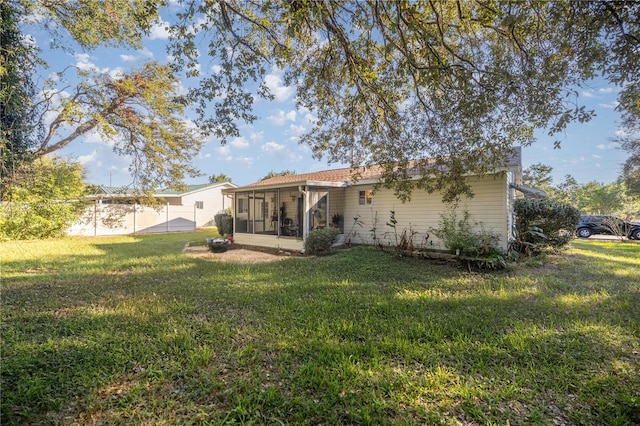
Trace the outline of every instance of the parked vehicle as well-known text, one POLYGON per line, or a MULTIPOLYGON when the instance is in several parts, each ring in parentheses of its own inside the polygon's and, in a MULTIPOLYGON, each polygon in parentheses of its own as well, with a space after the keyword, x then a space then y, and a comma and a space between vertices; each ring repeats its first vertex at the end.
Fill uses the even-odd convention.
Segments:
POLYGON ((640 223, 626 221, 614 216, 604 215, 586 215, 582 216, 577 228, 577 236, 581 238, 587 238, 592 235, 599 234, 622 236, 626 236, 631 239, 640 240, 640 223))

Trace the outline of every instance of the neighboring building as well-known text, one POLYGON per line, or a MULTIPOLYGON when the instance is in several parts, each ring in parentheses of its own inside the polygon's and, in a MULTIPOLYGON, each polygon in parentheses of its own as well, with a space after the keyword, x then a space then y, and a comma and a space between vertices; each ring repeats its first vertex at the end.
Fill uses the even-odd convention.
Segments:
MULTIPOLYGON (((381 176, 381 167, 367 167, 359 170, 359 181, 352 181, 353 170, 348 168, 311 173, 273 177, 246 186, 226 189, 222 192, 233 197, 234 227, 234 240, 240 244, 268 247, 278 247, 290 250, 303 250, 304 241, 310 230, 327 226, 339 227, 351 242, 357 244, 374 244, 373 227, 378 241, 384 245, 396 243, 392 228, 386 225, 389 220, 391 211, 395 211, 398 235, 405 231, 413 233, 413 244, 417 247, 424 246, 443 250, 443 245, 431 234, 430 229, 438 227, 442 214, 449 210, 450 206, 443 203, 441 194, 415 190, 410 202, 402 203, 391 189, 374 189, 381 176), (363 224, 353 226, 356 218, 363 224)), ((514 149, 503 168, 482 176, 468 176, 474 196, 462 200, 458 206, 459 211, 467 209, 471 216, 471 223, 482 222, 480 226, 499 235, 502 248, 506 249, 510 240, 513 221, 513 202, 516 197, 516 186, 521 182, 521 151, 519 147, 514 149)))
POLYGON ((135 194, 125 188, 119 188, 100 186, 97 192, 85 198, 95 202, 94 206, 89 207, 79 222, 73 225, 68 232, 72 235, 113 235, 139 233, 151 233, 195 230, 199 226, 212 225, 214 216, 219 212, 231 206, 231 200, 222 193, 223 190, 235 188, 237 186, 229 182, 222 182, 187 186, 184 191, 173 191, 165 190, 156 192, 152 195, 158 202, 158 206, 144 206, 137 204, 135 194))

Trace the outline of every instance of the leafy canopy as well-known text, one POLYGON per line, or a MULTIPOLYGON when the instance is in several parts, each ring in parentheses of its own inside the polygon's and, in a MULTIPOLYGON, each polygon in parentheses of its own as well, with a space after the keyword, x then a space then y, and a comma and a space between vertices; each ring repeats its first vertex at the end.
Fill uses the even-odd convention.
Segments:
POLYGON ((85 208, 85 204, 79 202, 84 194, 85 186, 83 170, 80 165, 71 163, 56 157, 43 156, 31 163, 22 166, 17 173, 14 183, 11 187, 11 202, 0 203, 0 240, 10 240, 35 239, 60 236, 64 235, 69 225, 78 218, 85 208))
MULTIPOLYGON (((59 91, 45 89, 46 110, 55 110, 56 115, 47 128, 46 134, 35 151, 35 155, 45 155, 56 151, 94 129, 106 140, 114 141, 114 151, 132 158, 131 171, 142 188, 179 185, 187 175, 198 175, 197 171, 190 165, 192 157, 198 153, 203 142, 196 128, 189 125, 184 116, 185 104, 183 99, 177 95, 178 80, 169 66, 151 62, 143 65, 141 69, 129 71, 115 78, 101 73, 77 71, 84 79, 74 90, 70 96, 61 96, 59 91)), ((59 84, 61 73, 55 84, 59 84)))
POLYGON ((31 148, 35 145, 40 127, 36 117, 37 111, 34 107, 33 102, 35 91, 32 77, 36 63, 34 60, 35 46, 25 43, 18 26, 19 10, 12 2, 4 1, 0 3, 0 31, 2 43, 0 45, 0 201, 7 197, 5 184, 15 177, 15 173, 22 163, 28 162, 31 158, 31 148))
POLYGON ((444 198, 449 201, 470 190, 463 177, 468 172, 485 173, 503 164, 511 146, 532 144, 534 128, 548 128, 551 135, 561 132, 570 121, 588 121, 594 114, 579 104, 577 88, 598 74, 621 87, 619 109, 636 112, 639 86, 640 4, 635 2, 507 2, 499 0, 482 1, 376 1, 221 0, 216 2, 185 2, 172 31, 173 39, 170 50, 176 69, 199 79, 199 84, 189 95, 197 104, 201 128, 224 140, 238 135, 238 121, 252 121, 254 96, 272 97, 264 83, 265 73, 274 68, 283 70, 286 84, 295 85, 298 106, 310 109, 317 117, 313 127, 302 139, 317 157, 325 157, 331 162, 349 162, 352 166, 379 163, 386 166, 385 183, 406 199, 413 188, 444 191, 444 198), (198 64, 203 47, 221 71, 200 74, 198 64), (420 162, 422 179, 410 181, 407 172, 410 159, 432 158, 434 162, 420 162))
MULTIPOLYGON (((24 126, 24 142, 9 144, 3 140, 2 158, 16 159, 15 167, 21 166, 23 158, 37 158, 57 151, 94 130, 112 144, 116 153, 132 158, 130 170, 138 187, 148 190, 159 187, 179 187, 186 176, 195 176, 199 173, 191 166, 191 158, 200 151, 203 140, 197 129, 185 119, 186 99, 179 94, 180 87, 178 78, 170 67, 156 62, 149 62, 136 69, 128 70, 112 76, 96 70, 70 68, 58 70, 40 86, 32 91, 11 95, 32 81, 28 77, 16 78, 6 84, 4 77, 0 93, 2 100, 11 96, 24 107, 13 109, 20 117, 35 117, 36 123, 29 128, 24 126), (43 134, 34 134, 37 125, 45 126, 43 134)), ((54 46, 68 51, 92 49, 100 45, 110 46, 121 45, 141 48, 144 35, 158 19, 158 9, 164 2, 141 0, 99 0, 65 1, 22 0, 12 2, 14 12, 32 19, 31 25, 50 30, 54 46)), ((13 55, 7 55, 0 71, 8 70, 7 75, 18 76, 14 70, 22 71, 21 60, 32 59, 17 48, 25 49, 37 59, 37 51, 18 41, 13 55)), ((2 193, 9 191, 13 179, 2 179, 2 193)), ((13 39, 20 40, 22 36, 16 28, 12 27, 13 39)), ((3 135, 8 120, 3 117, 3 135)), ((1 4, 4 13, 6 1, 1 4)))

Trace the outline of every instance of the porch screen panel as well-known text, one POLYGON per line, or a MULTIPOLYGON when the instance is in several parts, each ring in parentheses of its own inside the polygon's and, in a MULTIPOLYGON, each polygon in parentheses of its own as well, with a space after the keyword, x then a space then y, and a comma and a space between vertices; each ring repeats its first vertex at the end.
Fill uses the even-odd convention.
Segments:
POLYGON ((309 191, 309 209, 307 213, 307 219, 311 230, 317 228, 321 228, 326 227, 327 223, 328 203, 328 191, 318 190, 309 191))
POLYGON ((245 192, 237 193, 236 192, 234 213, 235 217, 235 226, 234 233, 247 233, 249 228, 248 229, 249 209, 249 193, 245 192))

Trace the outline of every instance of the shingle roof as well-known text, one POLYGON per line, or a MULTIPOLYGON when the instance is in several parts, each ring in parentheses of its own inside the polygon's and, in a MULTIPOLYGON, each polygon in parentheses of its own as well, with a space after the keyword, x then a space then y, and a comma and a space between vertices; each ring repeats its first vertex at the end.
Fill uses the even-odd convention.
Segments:
POLYGON ((345 168, 306 173, 302 174, 296 174, 281 176, 277 176, 266 179, 248 185, 245 187, 274 185, 281 184, 290 184, 308 181, 335 182, 346 182, 351 181, 353 176, 357 174, 360 179, 371 179, 380 177, 382 169, 380 166, 372 166, 368 167, 362 167, 357 169, 345 168))
MULTIPOLYGON (((299 174, 295 174, 282 176, 277 176, 266 179, 244 186, 243 188, 278 185, 293 184, 298 184, 311 181, 321 182, 346 183, 357 180, 379 179, 383 175, 384 167, 377 165, 355 168, 344 168, 299 174)), ((514 147, 513 150, 507 158, 505 167, 519 167, 521 164, 521 147, 514 147)), ((411 162, 407 171, 409 175, 416 175, 421 173, 417 166, 417 161, 411 162)))

